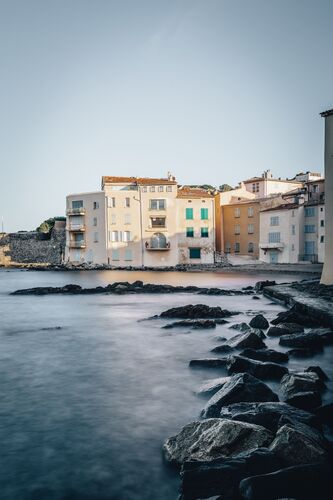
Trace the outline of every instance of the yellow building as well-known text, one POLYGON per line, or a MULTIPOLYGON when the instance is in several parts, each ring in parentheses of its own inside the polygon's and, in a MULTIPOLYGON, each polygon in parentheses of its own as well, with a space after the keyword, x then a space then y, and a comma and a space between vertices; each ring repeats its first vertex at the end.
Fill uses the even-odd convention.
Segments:
POLYGON ((221 207, 222 219, 223 247, 223 251, 228 254, 250 255, 257 259, 259 255, 259 229, 260 200, 244 200, 229 204, 221 207))

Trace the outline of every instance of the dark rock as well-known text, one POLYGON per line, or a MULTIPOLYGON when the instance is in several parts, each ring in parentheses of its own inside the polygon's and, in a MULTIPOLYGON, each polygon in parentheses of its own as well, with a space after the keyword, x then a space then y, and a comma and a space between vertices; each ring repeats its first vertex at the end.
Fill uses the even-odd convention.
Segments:
POLYGON ((325 372, 323 371, 321 367, 317 366, 311 366, 306 369, 305 368, 305 373, 309 373, 308 372, 312 373, 316 373, 320 380, 325 381, 329 380, 329 378, 325 372))
POLYGON ((219 459, 208 462, 199 461, 185 462, 183 465, 181 475, 182 480, 181 491, 181 500, 195 500, 199 498, 206 498, 215 495, 221 495, 222 500, 234 500, 239 498, 238 491, 239 484, 242 479, 252 475, 267 473, 278 469, 282 467, 282 463, 277 457, 265 448, 260 448, 254 451, 236 458, 227 458, 219 459))
POLYGON ((229 356, 227 363, 227 367, 229 374, 236 373, 245 372, 250 374, 260 379, 276 379, 280 380, 284 375, 288 373, 288 369, 287 368, 276 363, 263 362, 251 359, 241 356, 235 356, 229 356))
POLYGON ((320 322, 311 316, 311 318, 301 313, 297 310, 296 306, 293 306, 290 310, 278 313, 277 317, 271 321, 271 324, 276 325, 283 323, 294 323, 308 327, 316 326, 320 326, 320 322))
POLYGON ((288 355, 291 357, 302 358, 307 358, 312 357, 319 353, 323 351, 322 347, 318 347, 314 348, 298 348, 292 349, 288 351, 288 355))
POLYGON ((265 339, 266 337, 265 333, 260 329, 256 328, 252 328, 251 331, 257 335, 260 339, 265 339))
POLYGON ((323 387, 323 383, 316 373, 310 372, 306 373, 302 372, 300 373, 291 373, 283 377, 281 381, 281 390, 284 395, 285 401, 290 404, 299 408, 306 410, 315 408, 321 405, 321 398, 320 391, 323 387))
POLYGON ((210 307, 206 305, 202 304, 190 305, 182 306, 169 309, 161 313, 159 317, 174 318, 194 319, 203 318, 222 318, 229 317, 234 314, 237 314, 231 312, 227 310, 224 310, 219 307, 210 307))
POLYGON ((315 415, 317 416, 322 423, 330 426, 333 427, 333 402, 320 406, 314 410, 315 415))
POLYGON ((203 383, 198 389, 197 394, 202 395, 210 395, 210 396, 214 394, 221 389, 230 378, 231 377, 219 377, 221 378, 217 378, 209 380, 203 383))
POLYGON ((211 320, 207 319, 205 320, 183 320, 170 323, 162 327, 162 328, 167 329, 171 329, 177 327, 185 327, 195 329, 209 329, 216 328, 216 324, 215 320, 211 320))
POLYGON ((243 287, 242 290, 252 290, 255 288, 252 286, 245 286, 247 287, 243 287))
POLYGON ((318 335, 321 339, 323 344, 325 345, 329 345, 333 343, 333 332, 331 328, 316 328, 312 329, 308 332, 310 333, 318 335))
POLYGON ((257 292, 261 292, 267 286, 272 286, 276 285, 276 281, 265 280, 263 281, 258 281, 255 285, 255 291, 257 292))
POLYGON ((260 300, 260 297, 256 295, 255 295, 251 298, 254 300, 260 300))
POLYGON ((271 349, 259 349, 245 348, 239 355, 248 358, 265 362, 282 363, 287 362, 289 358, 288 354, 271 349))
POLYGON ((330 500, 333 486, 333 470, 330 464, 319 463, 308 465, 299 465, 290 467, 267 474, 257 475, 245 479, 240 482, 240 489, 241 497, 246 500, 273 500, 285 498, 300 500, 330 500))
POLYGON ((288 347, 303 348, 318 348, 322 347, 322 339, 318 334, 309 332, 310 333, 296 333, 288 335, 283 335, 279 340, 280 345, 288 347))
POLYGON ((213 418, 205 420, 193 422, 187 425, 176 435, 166 440, 163 446, 163 450, 165 458, 168 462, 179 465, 187 461, 194 460, 208 461, 224 457, 234 457, 242 453, 248 453, 262 447, 269 445, 273 439, 273 435, 265 428, 255 425, 243 422, 239 422, 218 418, 213 418))
POLYGON ((321 405, 321 401, 322 402, 320 393, 317 391, 309 391, 303 392, 295 393, 287 397, 285 401, 294 406, 301 409, 307 410, 311 410, 321 405))
MULTIPOLYGON (((287 335, 295 333, 302 333, 305 329, 301 326, 297 327, 296 325, 292 327, 289 327, 288 324, 281 324, 277 326, 272 326, 268 329, 267 334, 267 336, 274 336, 272 337, 287 335)), ((293 325, 295 324, 291 324, 289 325, 293 325)))
POLYGON ((223 406, 220 413, 221 418, 228 418, 233 420, 242 421, 259 425, 264 427, 275 433, 280 426, 281 421, 281 417, 286 417, 291 418, 298 422, 306 424, 310 426, 318 426, 318 419, 312 414, 306 411, 301 410, 283 402, 260 402, 262 403, 252 402, 247 403, 242 402, 224 406, 223 406))
POLYGON ((229 329, 233 329, 237 330, 241 332, 246 332, 251 330, 251 328, 247 323, 243 322, 241 323, 234 324, 229 327, 229 329))
POLYGON ((225 367, 227 360, 226 358, 204 358, 200 359, 194 359, 189 362, 189 366, 192 367, 204 367, 208 368, 225 367))
POLYGON ((265 347, 265 344, 255 332, 249 331, 251 332, 246 332, 242 334, 239 334, 226 341, 224 344, 213 349, 213 352, 227 352, 233 349, 239 349, 249 347, 256 349, 265 347))
POLYGON ((267 329, 269 326, 269 324, 267 320, 262 314, 257 314, 259 315, 254 316, 249 323, 249 325, 253 328, 263 329, 267 329))
POLYGON ((207 403, 202 413, 203 418, 219 417, 221 409, 224 406, 240 402, 253 402, 278 401, 278 396, 265 384, 251 375, 246 373, 241 373, 231 377, 223 386, 207 403))

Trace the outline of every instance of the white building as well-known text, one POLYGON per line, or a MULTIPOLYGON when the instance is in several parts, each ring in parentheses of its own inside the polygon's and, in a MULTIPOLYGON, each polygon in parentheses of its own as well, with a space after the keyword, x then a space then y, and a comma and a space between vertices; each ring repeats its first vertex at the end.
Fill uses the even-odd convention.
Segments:
POLYGON ((263 173, 261 177, 254 177, 247 180, 243 181, 246 188, 251 193, 255 194, 256 198, 263 198, 268 197, 275 194, 283 193, 303 187, 303 183, 295 180, 291 180, 278 178, 279 179, 274 178, 270 170, 268 170, 263 173))

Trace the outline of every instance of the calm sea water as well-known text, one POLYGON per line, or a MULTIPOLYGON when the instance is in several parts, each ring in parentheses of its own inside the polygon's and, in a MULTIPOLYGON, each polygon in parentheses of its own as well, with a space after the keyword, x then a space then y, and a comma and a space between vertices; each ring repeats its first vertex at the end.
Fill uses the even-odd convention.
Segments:
MULTIPOLYGON (((218 344, 216 337, 220 335, 229 337, 236 333, 221 324, 213 331, 162 330, 163 320, 144 321, 150 316, 173 306, 190 303, 204 303, 240 311, 233 321, 248 321, 250 316, 261 310, 269 318, 273 318, 283 307, 263 298, 255 302, 249 297, 210 297, 181 294, 174 295, 22 296, 10 296, 9 292, 26 287, 73 283, 89 286, 104 285, 113 281, 141 279, 146 282, 229 287, 242 287, 266 278, 287 281, 298 279, 294 276, 198 273, 80 272, 33 272, 0 270, 0 444, 0 499, 66 499, 173 500, 177 498, 179 485, 178 474, 163 464, 161 448, 164 439, 177 432, 185 424, 197 418, 205 402, 195 394, 196 389, 204 380, 225 374, 216 370, 189 370, 188 363, 191 358, 210 356, 209 350, 218 344)), ((321 364, 333 379, 331 362, 333 352, 331 347, 315 359, 316 364, 321 364)), ((314 362, 293 362, 290 367, 304 367, 314 362)), ((272 347, 278 342, 274 339, 269 341, 272 347)))

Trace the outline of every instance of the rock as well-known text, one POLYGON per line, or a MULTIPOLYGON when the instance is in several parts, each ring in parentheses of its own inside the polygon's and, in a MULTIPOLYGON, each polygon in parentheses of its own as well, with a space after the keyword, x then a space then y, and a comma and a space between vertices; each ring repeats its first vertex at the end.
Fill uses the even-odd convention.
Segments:
POLYGON ((306 369, 305 368, 305 373, 311 372, 309 373, 314 373, 318 376, 321 381, 325 381, 329 380, 329 378, 325 372, 318 366, 311 366, 306 369))
POLYGON ((265 362, 282 363, 287 362, 289 358, 288 354, 271 349, 259 349, 245 348, 239 355, 248 358, 265 362))
POLYGON ((226 358, 203 358, 199 359, 194 359, 189 362, 189 366, 192 367, 204 367, 208 368, 225 367, 227 360, 226 358))
POLYGON ((194 460, 209 461, 219 458, 226 457, 235 457, 241 453, 253 451, 260 447, 269 445, 273 441, 273 436, 268 430, 256 425, 217 418, 212 418, 206 420, 193 422, 187 425, 176 435, 166 440, 163 447, 164 456, 167 461, 174 464, 180 465, 186 461, 194 460))
POLYGON ((222 500, 234 500, 239 498, 238 489, 240 481, 248 476, 271 472, 282 467, 281 461, 273 454, 265 448, 261 448, 235 458, 226 458, 218 459, 208 462, 199 461, 184 462, 181 473, 182 482, 181 489, 181 500, 192 500, 200 498, 206 498, 212 495, 221 495, 222 500))
POLYGON ((219 307, 212 307, 202 304, 198 304, 194 305, 190 305, 182 306, 169 309, 161 313, 159 317, 174 318, 194 319, 203 318, 222 318, 229 317, 234 314, 237 314, 231 312, 227 310, 224 310, 219 307))
POLYGON ((279 340, 280 345, 288 347, 303 348, 318 348, 322 347, 322 341, 321 337, 317 334, 308 332, 310 333, 296 333, 288 335, 283 335, 279 340))
POLYGON ((280 380, 284 375, 288 373, 288 369, 287 368, 276 363, 263 362, 246 358, 247 357, 233 355, 228 358, 226 366, 229 374, 244 372, 248 373, 260 379, 276 379, 280 380))
POLYGON ((256 300, 260 300, 260 297, 256 295, 255 295, 251 297, 253 298, 251 299, 256 300))
POLYGON ((250 347, 257 349, 265 347, 265 344, 255 332, 249 331, 251 332, 246 332, 242 334, 239 334, 226 341, 224 344, 213 349, 213 352, 227 352, 233 349, 239 349, 243 348, 250 347))
POLYGON ((308 391, 304 392, 295 393, 287 397, 285 401, 294 406, 301 409, 307 410, 311 410, 321 405, 321 401, 322 402, 320 393, 317 391, 308 391))
POLYGON ((253 402, 278 401, 278 396, 265 384, 251 375, 246 373, 241 373, 231 377, 223 386, 207 403, 202 412, 203 418, 219 417, 221 409, 224 406, 240 402, 253 402))
POLYGON ((246 500, 267 500, 286 499, 309 500, 330 500, 333 486, 333 473, 331 464, 320 464, 303 465, 299 465, 286 468, 271 473, 258 475, 246 478, 240 482, 239 490, 242 498, 246 500))
POLYGON ((268 329, 267 334, 267 336, 279 336, 287 335, 295 333, 300 333, 304 332, 304 328, 300 325, 298 325, 291 323, 290 324, 284 323, 279 324, 281 325, 276 326, 272 326, 268 329))
POLYGON ((295 421, 306 424, 309 426, 318 426, 318 419, 311 413, 294 407, 288 404, 281 402, 246 402, 241 402, 225 406, 223 406, 220 413, 221 418, 228 418, 233 420, 242 421, 262 426, 275 433, 280 426, 281 417, 293 418, 295 421))
POLYGON ((249 291, 247 290, 252 290, 255 288, 252 286, 245 286, 247 287, 243 287, 242 290, 249 291))
POLYGON ((215 393, 219 390, 224 386, 226 382, 230 380, 230 377, 219 377, 221 378, 217 378, 209 380, 203 383, 198 389, 197 394, 202 395, 211 395, 215 393))
POLYGON ((255 285, 255 291, 257 292, 261 292, 267 286, 272 286, 276 285, 276 281, 265 280, 263 281, 258 281, 255 285))
POLYGON ((254 316, 249 323, 250 326, 254 328, 265 329, 269 328, 269 324, 267 320, 262 314, 257 314, 259 315, 254 316))
POLYGON ((246 332, 251 330, 251 328, 247 323, 243 322, 241 323, 234 324, 229 327, 230 329, 234 329, 239 331, 242 332, 246 332))
POLYGON ((170 323, 162 327, 162 328, 167 329, 171 329, 177 327, 185 327, 195 329, 209 329, 216 328, 216 324, 215 320, 211 320, 207 319, 205 320, 183 320, 170 323))
POLYGON ((333 343, 333 332, 331 328, 314 328, 309 331, 309 333, 310 333, 318 335, 321 339, 323 344, 325 345, 329 345, 333 343))
POLYGON ((317 416, 321 423, 328 425, 332 427, 333 427, 333 402, 320 406, 314 410, 314 414, 317 416))
POLYGON ((318 347, 314 348, 297 348, 289 350, 288 349, 288 354, 290 357, 303 358, 313 357, 315 355, 321 352, 322 352, 322 348, 316 348, 318 347))
POLYGON ((278 431, 273 441, 269 447, 269 449, 288 465, 296 465, 310 463, 314 463, 324 461, 327 457, 327 453, 322 444, 313 439, 311 434, 306 433, 301 430, 293 428, 288 424, 282 426, 278 431))
POLYGON ((321 405, 321 398, 320 391, 323 387, 323 383, 316 373, 308 372, 309 373, 302 372, 300 373, 291 373, 283 377, 281 381, 281 390, 284 395, 285 401, 290 404, 299 408, 307 410, 315 408, 321 405))
POLYGON ((320 322, 314 318, 311 318, 297 311, 297 309, 294 305, 290 310, 278 313, 277 317, 271 321, 271 324, 276 325, 283 323, 294 323, 308 327, 316 326, 320 326, 320 322))
POLYGON ((252 328, 251 331, 256 334, 259 338, 264 339, 266 338, 266 336, 264 332, 260 329, 256 328, 252 328))

